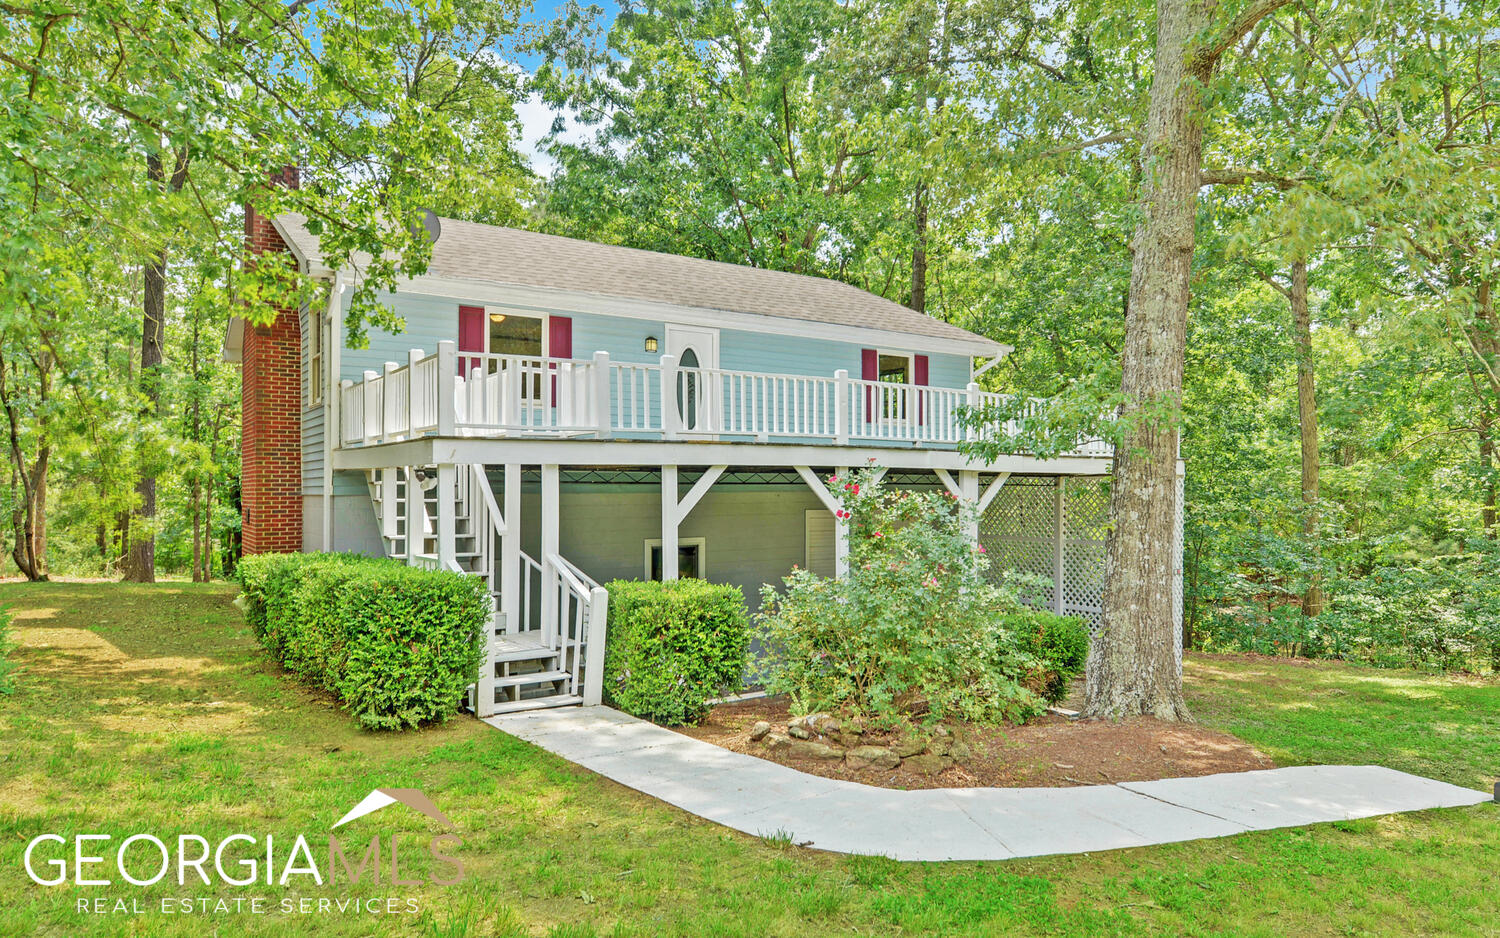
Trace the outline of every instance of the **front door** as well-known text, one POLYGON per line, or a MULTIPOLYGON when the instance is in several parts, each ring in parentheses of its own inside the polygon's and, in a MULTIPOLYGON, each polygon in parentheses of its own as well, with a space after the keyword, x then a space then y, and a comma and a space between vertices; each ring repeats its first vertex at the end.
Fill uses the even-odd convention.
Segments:
POLYGON ((707 371, 718 369, 719 333, 717 329, 670 325, 666 325, 666 352, 677 357, 679 369, 675 405, 682 429, 687 433, 704 434, 716 432, 717 426, 717 383, 707 371))

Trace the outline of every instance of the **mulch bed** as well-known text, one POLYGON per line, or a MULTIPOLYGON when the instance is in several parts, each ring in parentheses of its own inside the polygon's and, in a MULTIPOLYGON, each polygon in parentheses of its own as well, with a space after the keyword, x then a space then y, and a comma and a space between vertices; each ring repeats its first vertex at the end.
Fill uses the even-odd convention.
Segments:
MULTIPOLYGON (((970 756, 933 776, 926 775, 903 764, 894 769, 852 768, 847 762, 792 758, 771 751, 763 742, 750 742, 750 728, 758 721, 769 721, 782 734, 791 715, 785 698, 764 698, 717 705, 700 725, 676 728, 686 735, 817 775, 895 789, 966 787, 1068 787, 1275 768, 1271 759, 1234 736, 1195 725, 1167 723, 1146 717, 1118 723, 1078 720, 1049 713, 1021 726, 977 727, 950 724, 955 736, 968 744, 970 756)), ((866 744, 884 746, 895 740, 871 731, 860 740, 866 744)))

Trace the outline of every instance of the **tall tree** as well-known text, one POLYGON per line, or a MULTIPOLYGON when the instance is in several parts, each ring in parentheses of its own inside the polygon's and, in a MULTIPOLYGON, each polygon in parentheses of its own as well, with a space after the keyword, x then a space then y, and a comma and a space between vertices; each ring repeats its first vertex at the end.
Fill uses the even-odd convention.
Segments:
POLYGON ((1122 357, 1123 438, 1115 456, 1105 568, 1104 615, 1088 661, 1085 711, 1089 716, 1117 718, 1141 713, 1176 721, 1189 716, 1182 694, 1173 601, 1175 528, 1180 504, 1177 488, 1179 424, 1198 190, 1201 186, 1203 125, 1206 119, 1205 89, 1221 59, 1263 18, 1289 0, 1253 0, 1226 22, 1215 23, 1222 12, 1215 0, 1158 0, 1157 37, 1149 107, 1142 142, 1142 218, 1132 242, 1132 269, 1122 357))

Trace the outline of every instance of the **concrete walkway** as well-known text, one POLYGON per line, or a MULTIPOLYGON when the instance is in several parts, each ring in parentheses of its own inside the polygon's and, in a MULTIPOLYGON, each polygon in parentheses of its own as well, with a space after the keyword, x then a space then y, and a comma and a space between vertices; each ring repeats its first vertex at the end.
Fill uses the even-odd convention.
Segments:
POLYGON ((1492 795, 1376 766, 1313 766, 1073 788, 893 790, 815 776, 679 734, 605 707, 573 707, 517 713, 486 720, 491 725, 618 782, 697 815, 751 835, 788 835, 796 843, 836 852, 881 855, 900 860, 992 860, 1041 855, 1090 852, 1231 835, 1252 831, 1491 801, 1492 795))

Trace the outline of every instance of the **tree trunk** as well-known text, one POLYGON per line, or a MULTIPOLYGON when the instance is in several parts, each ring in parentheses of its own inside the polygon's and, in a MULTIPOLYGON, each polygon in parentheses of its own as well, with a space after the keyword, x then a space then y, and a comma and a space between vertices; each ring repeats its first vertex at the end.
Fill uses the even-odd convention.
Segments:
POLYGON ((1118 719, 1141 713, 1172 721, 1191 719, 1183 697, 1173 617, 1174 544, 1178 502, 1176 475, 1185 338, 1202 150, 1202 86, 1212 72, 1213 58, 1195 50, 1195 44, 1207 29, 1212 3, 1201 0, 1161 0, 1157 5, 1157 46, 1143 151, 1145 170, 1140 199, 1144 214, 1132 242, 1132 273, 1122 361, 1124 439, 1116 451, 1106 555, 1102 624, 1094 639, 1087 667, 1085 716, 1118 719))
MULTIPOLYGON (((1319 455, 1314 363, 1313 359, 1306 262, 1300 259, 1292 264, 1289 298, 1292 311, 1297 379, 1299 426, 1301 442, 1301 497, 1303 505, 1303 531, 1304 541, 1316 565, 1320 562, 1319 455)), ((1315 567, 1302 601, 1303 615, 1316 616, 1322 611, 1324 604, 1321 571, 1315 567)))
POLYGON ((926 312, 928 215, 926 183, 918 183, 914 197, 914 214, 915 226, 912 262, 910 296, 908 306, 918 312, 926 312))
MULTIPOLYGON (((11 521, 15 542, 12 549, 12 557, 20 573, 31 581, 48 581, 45 557, 46 543, 46 500, 50 452, 50 442, 44 418, 38 418, 36 459, 28 469, 21 441, 19 411, 11 394, 10 373, 7 361, 0 354, 0 404, 4 409, 7 421, 9 450, 13 471, 13 489, 18 481, 22 490, 13 507, 11 521)), ((37 361, 39 412, 44 412, 49 389, 49 360, 44 351, 37 361)))
MULTIPOLYGON (((147 401, 147 415, 154 417, 160 410, 165 314, 166 248, 161 246, 149 259, 144 267, 142 308, 143 316, 140 386, 147 401)), ((139 529, 131 540, 123 566, 123 579, 130 582, 154 582, 154 523, 156 511, 156 478, 144 469, 136 487, 140 502, 135 512, 139 529)), ((178 148, 171 178, 167 180, 160 153, 154 152, 147 155, 147 178, 153 190, 164 188, 167 193, 180 192, 186 180, 188 163, 187 151, 178 148)))

